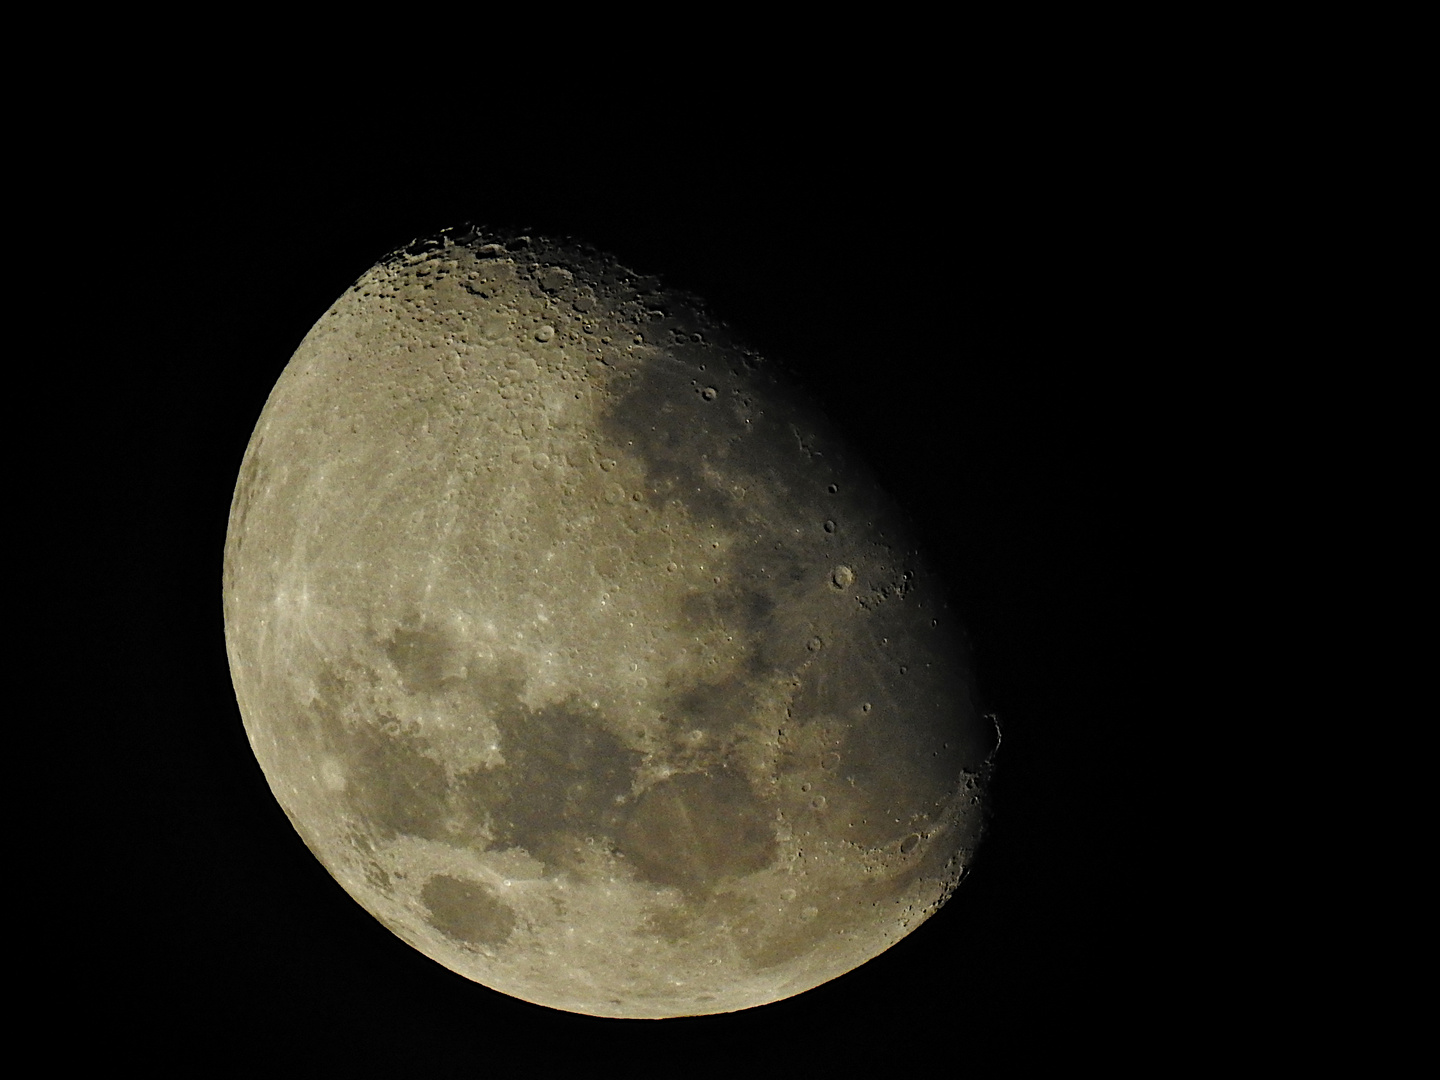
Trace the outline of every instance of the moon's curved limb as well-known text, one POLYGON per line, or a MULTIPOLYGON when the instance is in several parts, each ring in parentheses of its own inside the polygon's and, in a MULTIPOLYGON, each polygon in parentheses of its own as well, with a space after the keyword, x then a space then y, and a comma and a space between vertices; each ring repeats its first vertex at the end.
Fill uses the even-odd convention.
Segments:
POLYGON ((980 834, 980 791, 994 734, 976 711, 956 625, 931 572, 873 479, 784 374, 745 347, 700 308, 582 247, 460 230, 394 254, 365 274, 313 327, 271 393, 246 453, 232 506, 224 566, 226 636, 236 693, 252 746, 279 801, 312 851, 356 899, 407 942, 466 977, 532 1002, 595 1015, 655 1017, 731 1011, 786 997, 838 976, 879 953, 933 912, 952 892, 980 834))

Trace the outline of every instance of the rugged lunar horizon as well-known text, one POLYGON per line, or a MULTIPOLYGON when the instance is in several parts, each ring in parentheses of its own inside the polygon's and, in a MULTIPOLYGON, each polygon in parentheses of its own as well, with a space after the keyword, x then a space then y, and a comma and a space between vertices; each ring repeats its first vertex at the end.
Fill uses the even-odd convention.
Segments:
POLYGON ((354 898, 405 942, 465 977, 532 1003, 598 1016, 655 1018, 734 1011, 782 999, 837 977, 882 952, 935 911, 953 891, 981 834, 981 795, 996 732, 977 709, 959 627, 936 578, 873 477, 788 376, 747 347, 699 306, 586 247, 463 227, 397 251, 362 276, 311 329, 271 392, 244 457, 230 512, 223 571, 225 631, 234 687, 251 745, 276 797, 311 851, 354 898))

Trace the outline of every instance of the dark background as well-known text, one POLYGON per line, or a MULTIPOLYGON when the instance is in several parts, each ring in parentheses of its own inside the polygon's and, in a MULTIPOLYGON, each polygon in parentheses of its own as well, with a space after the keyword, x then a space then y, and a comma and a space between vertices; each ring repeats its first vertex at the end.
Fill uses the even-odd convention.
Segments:
POLYGON ((625 130, 473 130, 444 147, 415 150, 403 121, 373 131, 316 120, 300 142, 236 121, 206 139, 160 125, 127 149, 109 193, 74 228, 113 254, 87 287, 91 314, 107 320, 74 387, 97 411, 87 430, 103 458, 82 529, 85 631, 102 644, 91 716, 70 737, 86 881, 66 892, 82 939, 69 1001, 116 1046, 207 1072, 309 1066, 321 1073, 519 1068, 534 1076, 615 1066, 658 1076, 706 1065, 765 1076, 783 1069, 845 1069, 872 1055, 889 1069, 920 1067, 938 1044, 951 1063, 1020 1063, 1127 1052, 1136 1020, 1154 1011, 1146 982, 1150 850, 1137 826, 1150 811, 1129 779, 1145 697, 1137 643, 1147 630, 1132 601, 1154 531, 1145 520, 1158 469, 1150 458, 1144 370, 1155 357, 1144 302, 1161 270, 1150 253, 1170 211, 1149 197, 1133 154, 1078 123, 997 133, 935 109, 912 116, 843 117, 831 126, 732 123, 671 138, 640 121, 625 130), (401 943, 350 899, 309 854, 274 800, 247 744, 226 667, 219 581, 229 502, 243 452, 269 389, 312 322, 376 258, 420 235, 467 219, 578 237, 698 295, 767 351, 804 369, 828 410, 862 444, 944 568, 973 643, 982 696, 1003 725, 990 832, 970 875, 947 906, 891 950, 841 979, 789 1000, 736 1015, 659 1022, 615 1022, 553 1012, 467 982, 401 943))

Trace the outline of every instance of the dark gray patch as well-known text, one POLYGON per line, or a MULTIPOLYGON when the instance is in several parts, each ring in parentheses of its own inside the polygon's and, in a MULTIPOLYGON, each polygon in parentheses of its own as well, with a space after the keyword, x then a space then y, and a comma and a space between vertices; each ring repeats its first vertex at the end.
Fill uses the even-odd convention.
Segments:
POLYGON ((409 693, 434 693, 442 689, 445 683, 456 681, 463 677, 463 668, 456 660, 454 648, 445 635, 437 630, 417 626, 398 628, 385 646, 385 653, 395 665, 403 687, 409 693))
POLYGON ((769 866, 776 853, 771 814, 741 777, 721 768, 709 774, 687 774, 665 780, 646 791, 621 829, 620 849, 644 877, 659 884, 677 887, 701 894, 733 877, 757 871, 769 866))
POLYGON ((371 887, 388 895, 392 886, 392 880, 388 871, 373 860, 367 860, 362 866, 363 873, 367 882, 371 887))
POLYGON ((676 908, 654 909, 647 912, 645 918, 645 926, 647 930, 673 944, 684 944, 689 942, 700 924, 696 912, 687 906, 676 908))
POLYGON ((346 827, 346 840, 359 858, 361 869, 368 884, 378 891, 389 894, 392 886, 392 880, 387 870, 381 865, 376 856, 375 846, 369 830, 354 820, 346 827))
POLYGON ((755 631, 751 644, 753 649, 752 668, 758 672, 768 674, 794 672, 800 668, 813 666, 819 649, 811 649, 811 643, 816 641, 815 625, 810 613, 799 603, 781 603, 763 628, 755 631))
POLYGON ((697 728, 725 735, 741 727, 756 708, 755 686, 743 680, 733 679, 723 682, 702 684, 689 688, 677 695, 665 710, 667 717, 687 728, 697 728))
POLYGON ((476 883, 441 875, 431 878, 422 889, 421 898, 430 913, 427 921, 437 930, 456 941, 478 946, 498 947, 510 936, 516 925, 515 913, 487 889, 476 883))
POLYGON ((940 646, 921 652, 912 634, 896 635, 884 643, 872 636, 833 635, 804 674, 791 706, 797 718, 842 717, 834 729, 840 741, 824 750, 838 752, 840 760, 824 772, 838 783, 836 790, 825 792, 848 823, 845 838, 865 846, 879 847, 898 842, 917 827, 916 815, 934 821, 955 793, 969 750, 968 736, 975 726, 974 710, 965 691, 966 670, 940 646), (908 652, 913 660, 909 675, 899 678, 895 652, 908 652))
POLYGON ((345 731, 343 752, 352 782, 347 785, 346 796, 353 810, 382 836, 410 835, 439 840, 444 836, 443 823, 447 816, 447 780, 443 766, 423 754, 424 742, 397 732, 393 734, 369 725, 358 725, 345 731))
POLYGON ((707 627, 719 622, 714 592, 692 590, 682 598, 680 606, 681 623, 679 629, 688 633, 697 634, 707 627))
POLYGON ((764 936, 756 940, 748 957, 757 969, 765 969, 796 959, 817 948, 828 938, 836 935, 829 919, 816 918, 808 921, 801 921, 791 913, 787 913, 786 921, 777 927, 772 926, 764 936))
MULTIPOLYGON (((791 525, 813 507, 812 521, 833 520, 841 507, 830 505, 823 514, 818 504, 826 483, 856 470, 845 465, 842 445, 823 429, 802 389, 778 382, 732 395, 741 414, 694 393, 700 372, 674 360, 655 360, 634 370, 599 422, 603 440, 643 466, 645 497, 653 506, 677 501, 702 533, 709 525, 733 541, 718 569, 719 587, 711 594, 689 598, 683 611, 688 624, 721 623, 748 649, 743 668, 757 677, 789 672, 815 659, 808 647, 819 628, 808 624, 815 596, 829 588, 830 560, 819 563, 814 534, 796 535, 791 525), (795 431, 802 430, 812 453, 802 452, 795 431)), ((711 356, 706 381, 724 369, 722 357, 711 356)))
POLYGON ((349 696, 345 684, 329 665, 320 664, 314 672, 314 695, 294 699, 294 705, 298 713, 306 718, 312 731, 322 744, 332 749, 339 750, 345 731, 345 725, 342 715, 342 704, 349 696))
POLYGON ((575 706, 549 706, 532 712, 517 701, 495 714, 506 763, 497 769, 481 771, 465 779, 459 800, 478 820, 490 818, 498 846, 520 846, 546 863, 570 863, 575 839, 613 837, 622 817, 621 800, 628 795, 641 755, 627 749, 602 727, 597 712, 575 706))
MULTIPOLYGON (((717 592, 712 601, 716 613, 728 625, 735 627, 745 633, 755 635, 762 633, 769 625, 776 607, 775 598, 742 586, 717 592)), ((736 576, 744 581, 744 568, 737 568, 736 576)))
POLYGON ((846 808, 854 827, 846 830, 848 838, 864 846, 881 847, 909 834, 918 819, 936 820, 959 784, 959 759, 953 750, 945 749, 936 734, 915 723, 907 712, 889 709, 871 714, 873 719, 851 728, 841 750, 842 762, 837 772, 845 782, 846 808))
POLYGON ((854 632, 858 628, 852 624, 845 633, 831 633, 821 649, 804 654, 811 660, 794 701, 795 714, 802 717, 853 715, 859 703, 878 697, 883 699, 888 673, 888 658, 872 639, 854 632))
POLYGON ((519 708, 518 699, 524 688, 527 676, 524 662, 516 657, 502 656, 490 660, 474 659, 467 665, 467 675, 463 686, 455 688, 475 702, 487 715, 519 708))
POLYGON ((786 425, 757 413, 748 419, 717 408, 694 391, 691 380, 697 372, 682 364, 658 363, 637 367, 600 422, 601 431, 612 445, 624 447, 645 464, 647 495, 655 502, 682 501, 694 521, 722 523, 730 531, 739 519, 742 499, 734 491, 764 486, 768 497, 779 495, 801 463, 786 425))
POLYGON ((747 956, 758 970, 792 961, 813 951, 823 952, 840 935, 862 935, 889 928, 902 909, 899 903, 908 893, 920 871, 918 865, 877 880, 863 880, 849 887, 830 889, 819 895, 803 893, 787 905, 779 916, 767 913, 751 934, 741 939, 747 956), (807 918, 803 912, 813 907, 813 914, 807 918))

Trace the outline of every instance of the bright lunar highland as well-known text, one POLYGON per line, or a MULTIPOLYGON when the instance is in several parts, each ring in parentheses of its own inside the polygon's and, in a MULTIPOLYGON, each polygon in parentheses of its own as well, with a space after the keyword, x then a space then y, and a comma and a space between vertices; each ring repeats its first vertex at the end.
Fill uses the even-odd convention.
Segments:
POLYGON ((994 726, 977 711, 960 631, 935 576, 877 482, 789 377, 691 301, 585 247, 461 228, 410 246, 373 266, 316 322, 272 390, 243 459, 230 513, 223 572, 225 631, 233 682, 250 742, 274 794, 313 853, 356 900, 404 941, 458 974, 528 1002, 597 1016, 658 1018, 740 1010, 804 992, 877 956, 935 911, 952 893, 977 843, 994 726))

